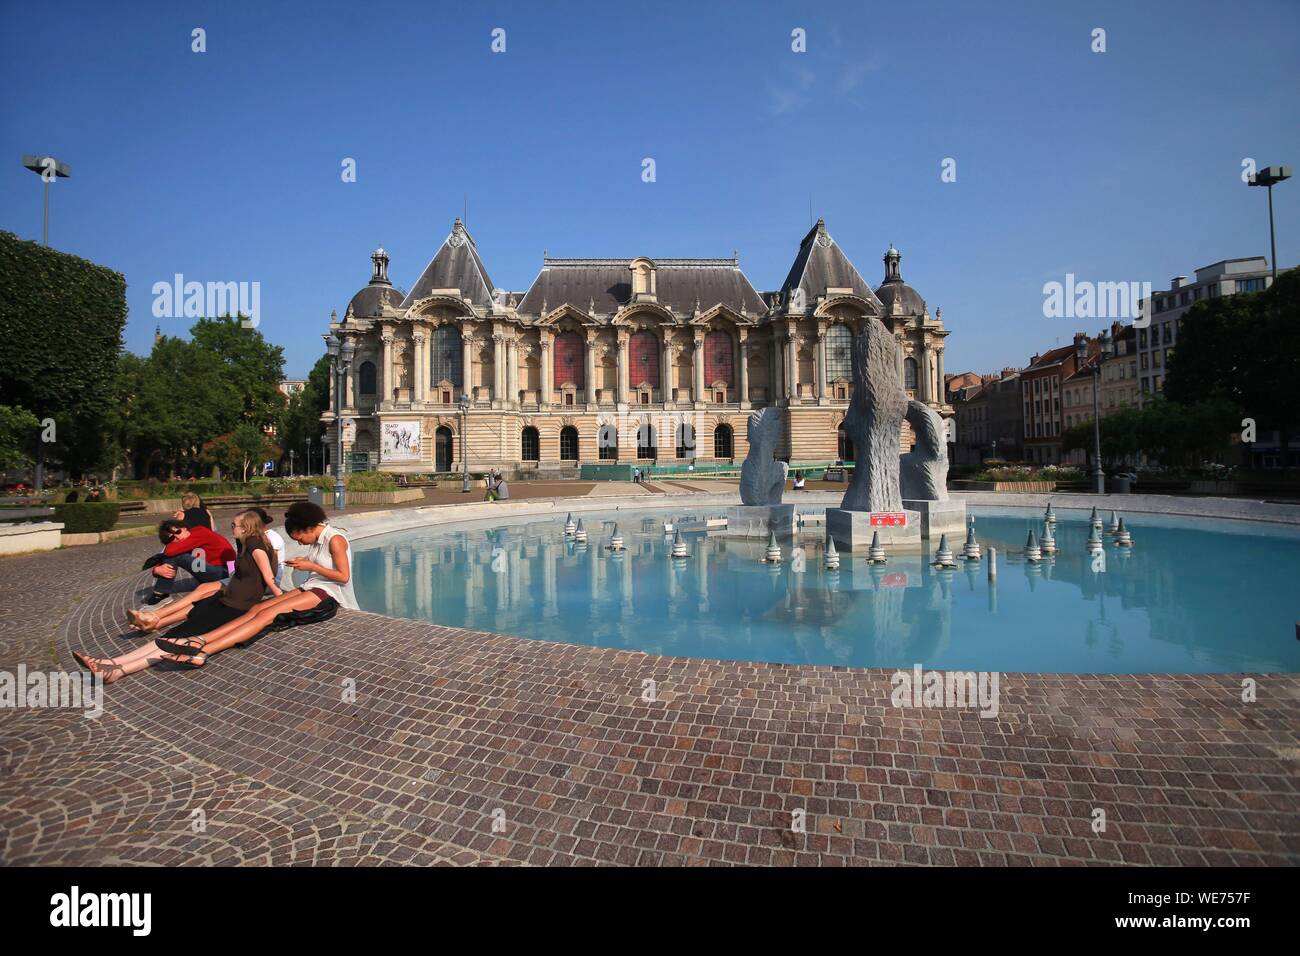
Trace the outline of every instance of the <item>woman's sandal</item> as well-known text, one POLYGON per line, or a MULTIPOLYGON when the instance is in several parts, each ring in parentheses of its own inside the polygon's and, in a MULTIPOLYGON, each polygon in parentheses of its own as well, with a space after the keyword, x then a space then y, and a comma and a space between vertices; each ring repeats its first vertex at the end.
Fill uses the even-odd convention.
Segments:
POLYGON ((195 667, 202 666, 206 660, 203 650, 206 643, 197 638, 184 638, 177 640, 159 639, 155 641, 158 649, 168 655, 167 659, 184 666, 195 667))
POLYGON ((94 675, 101 676, 105 684, 112 683, 124 676, 125 672, 122 665, 114 663, 101 666, 103 662, 99 660, 77 652, 73 652, 73 656, 79 665, 94 675))

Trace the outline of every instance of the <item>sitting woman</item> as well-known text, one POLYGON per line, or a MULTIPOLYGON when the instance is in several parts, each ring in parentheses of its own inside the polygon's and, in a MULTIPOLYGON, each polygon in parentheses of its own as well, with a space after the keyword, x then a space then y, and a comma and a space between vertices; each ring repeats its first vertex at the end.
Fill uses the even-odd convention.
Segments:
MULTIPOLYGON (((278 598, 282 593, 276 582, 277 565, 275 553, 266 537, 263 523, 255 512, 243 512, 235 517, 232 528, 241 548, 234 575, 223 585, 218 581, 202 583, 160 611, 127 611, 128 621, 137 630, 149 632, 172 626, 167 638, 174 640, 207 633, 241 618, 258 604, 268 588, 278 598)), ((73 658, 93 673, 102 673, 107 684, 168 657, 155 642, 151 642, 129 653, 112 659, 101 659, 75 653, 73 658)))
POLYGON ((201 634, 186 626, 184 633, 178 635, 176 630, 131 654, 107 662, 78 656, 77 661, 92 671, 104 673, 105 683, 139 670, 160 659, 197 667, 204 664, 208 656, 256 637, 273 625, 280 614, 327 609, 335 605, 358 610, 351 582, 352 557, 349 543, 341 533, 327 524, 325 512, 317 505, 300 502, 290 506, 285 517, 285 529, 292 539, 307 548, 306 556, 288 559, 287 563, 296 570, 306 572, 308 577, 302 588, 288 591, 254 606, 241 616, 201 634))

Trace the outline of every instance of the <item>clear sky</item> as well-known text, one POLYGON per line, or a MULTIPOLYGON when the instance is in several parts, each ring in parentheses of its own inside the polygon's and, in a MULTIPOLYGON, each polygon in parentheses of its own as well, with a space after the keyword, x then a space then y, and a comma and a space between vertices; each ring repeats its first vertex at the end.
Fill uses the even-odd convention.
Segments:
MULTIPOLYGON (((809 225, 809 203, 870 283, 879 283, 889 242, 902 250, 902 272, 951 328, 946 370, 996 370, 1069 338, 1081 320, 1043 318, 1043 284, 1072 272, 1081 279, 1155 283, 1224 258, 1269 254, 1265 192, 1242 184, 1241 160, 1300 166, 1300 2, 1278 2, 852 3, 392 2, 2 2, 0 20, 0 228, 40 239, 41 182, 20 164, 23 153, 49 153, 71 165, 73 178, 52 187, 51 245, 123 271, 129 284, 128 348, 147 352, 154 326, 152 284, 181 272, 188 280, 261 282, 261 332, 285 347, 288 374, 303 375, 320 352, 328 317, 368 281, 371 249, 384 243, 395 283, 409 289, 468 200, 468 224, 496 286, 521 291, 537 276, 544 248, 556 256, 739 256, 745 273, 760 291, 779 286, 809 225), (207 53, 191 52, 193 28, 206 29, 207 53), (356 159, 357 183, 342 182, 341 162, 356 159), (1095 27, 1106 29, 1106 53, 1090 51, 1095 27), (806 54, 791 51, 793 29, 806 30, 806 54), (642 182, 642 159, 655 159, 657 182, 642 182), (956 159, 956 182, 941 182, 943 159, 956 159), (493 54, 491 31, 505 29, 506 53, 493 54)), ((1274 188, 1281 265, 1300 262, 1300 179, 1274 188)), ((164 319, 164 332, 183 333, 189 320, 164 319)))

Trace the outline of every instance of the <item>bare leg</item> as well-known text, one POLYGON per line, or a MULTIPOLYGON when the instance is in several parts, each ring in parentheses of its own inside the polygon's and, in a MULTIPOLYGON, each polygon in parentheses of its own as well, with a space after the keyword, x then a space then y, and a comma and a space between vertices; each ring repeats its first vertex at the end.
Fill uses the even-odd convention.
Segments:
POLYGON ((320 600, 316 595, 296 589, 261 602, 240 617, 199 637, 206 645, 220 639, 227 633, 255 616, 269 613, 267 624, 279 613, 314 606, 320 600), (290 604, 297 599, 302 599, 304 595, 311 598, 310 604, 290 604))
POLYGON ((149 631, 168 627, 180 622, 188 616, 190 607, 198 601, 220 592, 224 582, 215 581, 202 583, 186 594, 177 596, 175 600, 163 609, 157 611, 141 610, 127 610, 128 623, 139 630, 149 631))
POLYGON ((91 672, 103 675, 104 683, 112 683, 124 676, 143 670, 159 660, 168 659, 152 640, 135 650, 115 658, 95 658, 76 653, 74 657, 91 672))
POLYGON ((210 655, 247 640, 255 636, 271 624, 277 614, 290 611, 305 610, 315 607, 320 603, 320 597, 310 592, 299 591, 290 592, 290 599, 275 608, 266 608, 267 601, 255 608, 256 612, 251 618, 246 615, 227 625, 204 636, 204 655, 210 655), (223 629, 226 633, 218 635, 223 629))

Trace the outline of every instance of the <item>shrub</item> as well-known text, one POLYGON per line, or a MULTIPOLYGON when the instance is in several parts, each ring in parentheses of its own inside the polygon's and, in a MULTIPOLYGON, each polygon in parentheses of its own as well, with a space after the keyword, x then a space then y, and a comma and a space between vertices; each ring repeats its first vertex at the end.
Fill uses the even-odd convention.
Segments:
POLYGON ((63 533, 99 533, 111 530, 117 523, 119 512, 119 505, 115 502, 77 502, 54 505, 54 514, 55 520, 64 524, 63 533))
POLYGON ((346 488, 350 491, 365 492, 396 491, 399 487, 396 476, 390 473, 378 472, 359 472, 348 474, 346 478, 346 488))

